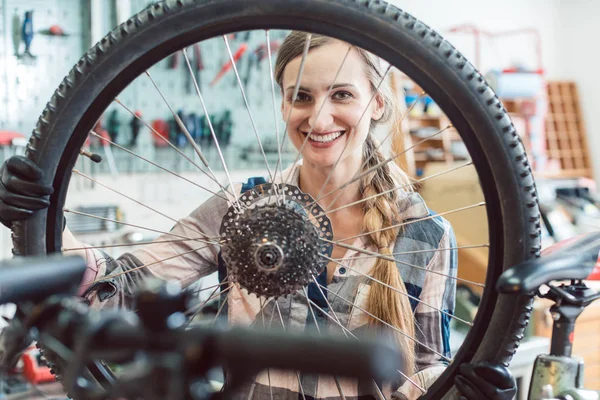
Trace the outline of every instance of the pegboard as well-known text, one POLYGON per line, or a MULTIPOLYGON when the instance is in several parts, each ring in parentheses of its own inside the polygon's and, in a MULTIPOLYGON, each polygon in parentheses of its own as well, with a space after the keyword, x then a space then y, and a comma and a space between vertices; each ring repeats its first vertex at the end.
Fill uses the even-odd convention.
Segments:
MULTIPOLYGON (((0 108, 0 129, 16 130, 28 136, 54 90, 83 53, 87 50, 89 33, 89 2, 81 0, 5 0, 6 6, 2 11, 6 29, 2 32, 2 49, 0 55, 7 68, 0 75, 1 89, 0 100, 4 106, 0 108), (28 65, 15 56, 12 44, 12 31, 13 25, 20 31, 20 25, 11 23, 14 16, 22 21, 26 10, 33 10, 34 37, 30 51, 36 56, 35 63, 28 65), (58 23, 68 33, 67 37, 44 36, 36 32, 58 23)), ((214 85, 209 84, 230 59, 223 38, 218 37, 198 43, 204 68, 200 73, 201 90, 210 117, 219 119, 229 110, 232 129, 227 163, 239 160, 241 154, 252 154, 249 158, 261 163, 262 157, 257 157, 258 143, 235 73, 232 68, 214 85)), ((280 135, 285 129, 280 110, 281 99, 279 88, 275 85, 276 104, 273 108, 268 58, 255 62, 254 55, 257 49, 266 43, 265 31, 241 32, 228 39, 233 55, 242 46, 247 46, 247 50, 236 63, 256 130, 265 146, 272 149, 275 142, 275 117, 279 125, 280 135)), ((180 54, 177 68, 171 67, 172 58, 168 57, 150 68, 149 72, 173 110, 202 117, 204 113, 185 61, 180 54)), ((142 112, 142 119, 150 125, 155 119, 172 120, 171 112, 148 77, 143 73, 117 97, 129 109, 142 112)), ((131 141, 131 113, 113 101, 101 119, 105 128, 110 114, 115 110, 120 126, 117 144, 128 145, 131 141)), ((164 150, 155 148, 151 131, 142 125, 137 142, 136 151, 146 157, 153 159, 164 150)), ((116 24, 116 12, 108 7, 99 24, 108 30, 116 24)), ((131 0, 131 14, 149 5, 149 0, 131 0)), ((287 31, 270 31, 270 41, 281 43, 287 31)), ((127 169, 141 170, 137 163, 128 162, 127 169)), ((186 50, 194 63, 194 49, 192 45, 186 50)), ((119 150, 114 150, 116 160, 123 156, 119 150)), ((275 62, 276 54, 274 50, 271 62, 275 62)), ((103 164, 99 170, 109 168, 103 164)), ((20 52, 25 48, 22 42, 20 52)))
MULTIPOLYGON (((250 141, 255 141, 251 123, 234 70, 228 71, 214 86, 210 84, 221 68, 229 59, 224 40, 219 37, 199 43, 204 67, 200 74, 201 90, 209 114, 219 114, 225 110, 232 110, 235 129, 234 137, 241 140, 250 134, 250 141)), ((169 66, 171 61, 170 57, 161 61, 148 70, 152 78, 171 106, 176 112, 182 110, 186 113, 204 114, 200 100, 189 77, 190 73, 184 59, 180 56, 178 66, 174 69, 169 66)), ((252 71, 247 84, 242 83, 255 124, 260 134, 275 134, 273 109, 268 62, 264 60, 256 66, 251 67, 252 71)), ((143 73, 118 96, 119 100, 133 110, 138 110, 142 112, 144 120, 150 121, 156 118, 168 118, 172 114, 149 78, 143 73)), ((248 43, 248 50, 236 64, 242 82, 248 73, 248 53, 252 52, 266 40, 262 31, 252 31, 248 43)), ((107 115, 115 108, 126 122, 131 119, 130 114, 118 104, 112 104, 107 111, 107 115)), ((281 124, 280 102, 281 98, 277 85, 275 89, 277 118, 281 124)), ((240 47, 242 40, 231 40, 230 45, 233 54, 240 47)), ((187 51, 190 58, 192 58, 191 46, 187 51)))
MULTIPOLYGON (((230 59, 223 37, 216 37, 197 44, 200 49, 203 67, 199 75, 201 93, 205 102, 209 117, 218 119, 226 111, 231 111, 232 129, 230 144, 225 161, 233 166, 239 158, 241 153, 247 153, 250 147, 253 154, 246 160, 256 159, 258 148, 257 138, 234 71, 230 69, 216 84, 210 85, 220 70, 230 59)), ((235 54, 242 46, 247 46, 247 50, 236 63, 255 127, 265 147, 273 149, 272 143, 276 143, 275 117, 279 126, 280 139, 285 127, 280 111, 281 97, 278 87, 275 83, 275 110, 273 104, 268 58, 256 63, 252 59, 258 48, 266 45, 265 31, 258 31, 240 32, 229 38, 231 53, 235 54)), ((174 69, 171 65, 173 55, 159 62, 148 70, 150 75, 174 111, 203 116, 204 112, 183 56, 179 54, 178 64, 174 69)), ((125 89, 117 98, 132 111, 140 111, 145 122, 150 123, 156 119, 171 120, 173 115, 148 76, 142 74, 125 89)), ((117 103, 112 103, 105 113, 103 123, 105 128, 111 113, 116 112, 120 121, 121 129, 116 141, 122 145, 130 144, 131 132, 130 124, 133 118, 130 113, 117 103)), ((169 149, 154 149, 152 135, 149 129, 142 127, 137 141, 136 152, 153 159, 158 159, 157 153, 169 153, 169 149)), ((288 31, 271 31, 269 35, 272 43, 281 43, 288 31)), ((143 0, 135 0, 131 2, 133 10, 142 10, 148 3, 143 0)), ((186 49, 191 63, 195 65, 194 48, 191 46, 186 49)), ((272 64, 276 58, 276 51, 272 51, 272 64)), ((213 166, 220 169, 218 160, 213 166)), ((258 158, 254 164, 260 163, 262 159, 258 158)), ((217 158, 215 153, 211 158, 217 158)))
POLYGON ((2 65, 0 74, 0 129, 15 130, 29 136, 46 104, 61 81, 83 52, 86 46, 86 32, 82 32, 82 27, 87 25, 87 9, 83 6, 88 3, 83 0, 4 0, 0 12, 3 22, 0 34, 0 61, 2 65), (31 46, 31 54, 35 55, 35 60, 17 57, 15 53, 23 53, 25 45, 21 42, 17 51, 14 40, 15 36, 20 38, 21 26, 25 12, 33 10, 33 26, 34 34, 31 46), (63 28, 69 36, 48 36, 40 32, 56 24, 63 28))

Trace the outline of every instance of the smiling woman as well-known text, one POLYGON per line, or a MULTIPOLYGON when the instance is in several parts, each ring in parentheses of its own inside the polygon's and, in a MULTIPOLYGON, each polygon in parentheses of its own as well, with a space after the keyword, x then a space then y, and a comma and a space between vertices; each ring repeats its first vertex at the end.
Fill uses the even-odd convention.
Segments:
MULTIPOLYGON (((310 35, 310 50, 307 55, 306 62, 302 64, 302 55, 308 34, 293 31, 286 39, 279 51, 275 71, 275 78, 283 91, 282 117, 287 121, 287 132, 293 144, 298 148, 302 147, 306 137, 310 137, 302 152, 304 163, 315 167, 328 174, 344 150, 344 158, 340 160, 343 172, 350 177, 360 164, 363 146, 373 122, 381 119, 384 111, 384 100, 381 94, 374 96, 376 89, 381 81, 384 70, 375 66, 380 61, 365 51, 337 40, 323 36, 310 35), (302 68, 302 79, 295 98, 296 82, 302 68)), ((336 183, 335 176, 330 179, 331 184, 336 183)))
MULTIPOLYGON (((415 239, 408 235, 397 235, 403 229, 393 226, 404 219, 399 211, 415 207, 429 214, 419 195, 413 194, 409 179, 394 163, 385 163, 385 158, 374 143, 373 132, 378 125, 396 119, 397 109, 383 61, 364 50, 326 36, 293 31, 280 47, 275 69, 275 77, 283 93, 282 116, 286 122, 288 136, 303 158, 298 170, 300 189, 318 200, 327 209, 334 231, 333 259, 346 261, 351 250, 343 245, 358 246, 388 256, 396 249, 408 247, 404 241, 415 239), (352 182, 352 178, 362 174, 362 179, 352 182), (362 232, 369 232, 368 238, 360 237, 362 232), (335 189, 345 185, 338 194, 335 189), (367 171, 376 166, 374 173, 367 171)), ((428 327, 433 330, 416 362, 414 345, 415 324, 426 325, 424 318, 430 318, 431 310, 414 316, 402 275, 410 277, 410 269, 405 266, 397 266, 395 260, 380 258, 354 267, 363 271, 357 276, 364 282, 355 306, 366 311, 361 323, 353 325, 377 331, 388 331, 396 340, 407 360, 406 374, 412 375, 419 363, 419 374, 411 378, 426 387, 439 375, 444 366, 435 353, 442 355, 444 348, 432 343, 439 337, 432 332, 449 332, 449 320, 442 318, 428 327), (370 285, 365 275, 384 285, 370 285)), ((450 224, 439 216, 436 224, 419 226, 424 233, 421 240, 434 247, 453 247, 455 241, 450 224)), ((450 279, 444 291, 431 285, 408 293, 415 299, 421 295, 441 305, 451 313, 454 306, 455 282, 450 279)), ((456 272, 456 255, 439 258, 429 264, 428 269, 453 276, 456 272)), ((396 393, 412 399, 420 393, 408 383, 396 393)), ((327 267, 327 283, 331 284, 340 262, 331 261, 327 267)), ((450 342, 446 334, 438 344, 450 342)))

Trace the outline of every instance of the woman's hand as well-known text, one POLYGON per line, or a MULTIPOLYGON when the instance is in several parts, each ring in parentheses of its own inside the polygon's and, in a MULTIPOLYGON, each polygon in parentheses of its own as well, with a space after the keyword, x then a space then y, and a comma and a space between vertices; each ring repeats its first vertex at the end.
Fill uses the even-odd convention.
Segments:
POLYGON ((460 400, 472 400, 512 400, 516 394, 517 391, 515 379, 507 368, 503 366, 486 362, 480 362, 472 364, 464 364, 460 366, 459 374, 455 379, 455 384, 461 394, 460 400))
POLYGON ((41 181, 43 176, 43 171, 32 161, 23 156, 12 156, 4 163, 0 169, 0 222, 10 229, 14 221, 24 220, 28 218, 36 212, 49 206, 49 201, 48 197, 53 191, 53 186, 45 184, 41 181))

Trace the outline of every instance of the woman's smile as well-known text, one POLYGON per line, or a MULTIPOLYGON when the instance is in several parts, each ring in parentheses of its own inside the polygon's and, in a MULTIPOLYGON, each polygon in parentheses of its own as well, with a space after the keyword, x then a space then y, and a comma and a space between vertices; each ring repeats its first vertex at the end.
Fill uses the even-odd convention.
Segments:
POLYGON ((304 131, 300 131, 305 138, 309 135, 308 142, 310 145, 316 148, 329 148, 333 146, 337 143, 341 141, 341 138, 345 136, 346 130, 339 130, 326 132, 304 131))

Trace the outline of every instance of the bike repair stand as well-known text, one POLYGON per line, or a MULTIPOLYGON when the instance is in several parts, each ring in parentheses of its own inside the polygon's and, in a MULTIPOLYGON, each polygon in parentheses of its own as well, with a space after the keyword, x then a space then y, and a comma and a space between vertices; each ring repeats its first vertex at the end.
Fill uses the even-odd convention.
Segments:
MULTIPOLYGON (((539 297, 551 299, 556 303, 549 309, 554 321, 551 344, 550 354, 537 356, 534 366, 528 399, 555 399, 554 393, 560 394, 559 399, 577 400, 582 399, 594 399, 598 397, 591 397, 582 390, 584 377, 584 363, 582 357, 572 357, 572 348, 574 337, 575 322, 587 305, 599 298, 600 294, 589 288, 581 281, 571 281, 570 285, 550 286, 549 292, 539 297)), ((596 392, 591 392, 590 395, 596 395, 596 392)))

